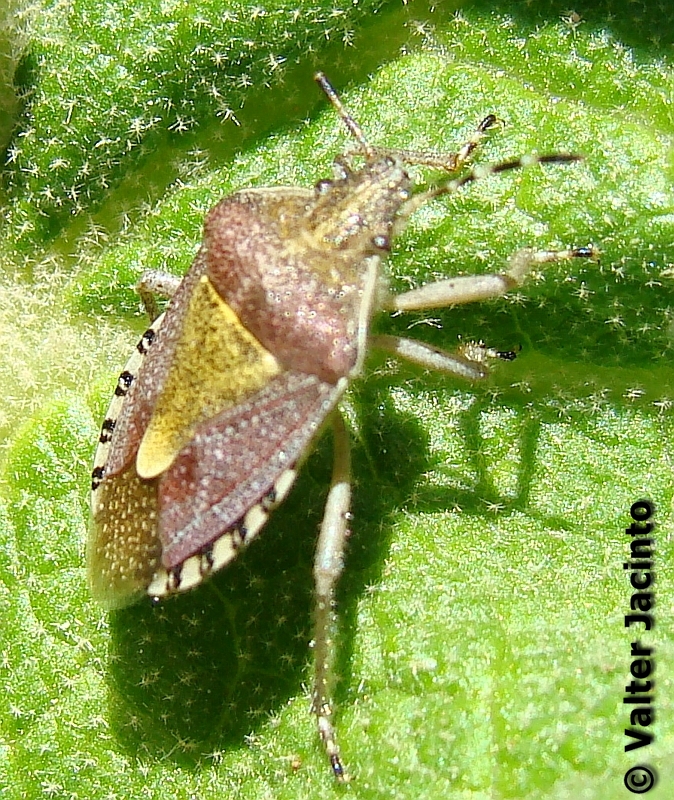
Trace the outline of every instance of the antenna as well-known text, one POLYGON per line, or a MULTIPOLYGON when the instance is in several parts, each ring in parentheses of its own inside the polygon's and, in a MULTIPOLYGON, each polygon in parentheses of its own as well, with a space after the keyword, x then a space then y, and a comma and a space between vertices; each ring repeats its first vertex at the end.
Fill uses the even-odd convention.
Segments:
POLYGON ((316 72, 314 78, 329 100, 348 129, 351 134, 357 141, 367 157, 374 157, 375 151, 367 141, 361 128, 343 105, 336 91, 323 72, 316 72))

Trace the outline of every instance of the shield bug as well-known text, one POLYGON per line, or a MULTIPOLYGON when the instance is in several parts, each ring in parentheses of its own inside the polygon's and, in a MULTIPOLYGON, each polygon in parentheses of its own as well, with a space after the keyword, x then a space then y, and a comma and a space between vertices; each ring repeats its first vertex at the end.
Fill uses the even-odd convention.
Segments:
POLYGON ((561 251, 519 250, 504 273, 450 278, 395 296, 388 293, 382 266, 392 240, 419 206, 482 177, 534 163, 569 163, 579 158, 571 154, 532 156, 474 170, 429 189, 414 192, 407 165, 425 165, 457 174, 497 119, 489 114, 457 153, 440 154, 373 147, 321 72, 315 78, 355 140, 357 152, 337 158, 334 179, 321 180, 313 189, 281 187, 240 190, 218 203, 205 219, 203 244, 183 281, 163 273, 144 274, 139 289, 150 312, 156 292, 171 297, 166 312, 154 320, 121 374, 101 432, 92 478, 92 521, 87 553, 89 581, 94 597, 112 609, 147 595, 157 600, 192 588, 228 563, 259 534, 271 511, 289 492, 300 464, 323 427, 333 424, 335 461, 315 558, 315 674, 311 706, 335 777, 346 779, 332 725, 330 695, 335 586, 341 572, 350 514, 350 460, 348 436, 337 406, 350 380, 359 375, 367 347, 377 347, 417 364, 470 379, 484 378, 488 355, 512 358, 471 343, 455 355, 407 338, 371 335, 368 328, 374 312, 434 308, 500 296, 522 283, 532 267, 560 259, 595 256, 591 246, 561 251))

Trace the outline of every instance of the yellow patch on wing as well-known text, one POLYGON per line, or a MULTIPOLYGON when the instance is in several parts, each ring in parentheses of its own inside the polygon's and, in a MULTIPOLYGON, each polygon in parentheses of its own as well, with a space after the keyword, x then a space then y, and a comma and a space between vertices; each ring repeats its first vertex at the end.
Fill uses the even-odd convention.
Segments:
POLYGON ((282 368, 278 362, 241 323, 238 317, 217 293, 205 275, 196 286, 185 317, 181 335, 175 350, 173 364, 138 451, 136 465, 137 475, 146 479, 158 476, 169 467, 180 450, 190 439, 196 426, 201 422, 237 405, 264 387, 282 368))

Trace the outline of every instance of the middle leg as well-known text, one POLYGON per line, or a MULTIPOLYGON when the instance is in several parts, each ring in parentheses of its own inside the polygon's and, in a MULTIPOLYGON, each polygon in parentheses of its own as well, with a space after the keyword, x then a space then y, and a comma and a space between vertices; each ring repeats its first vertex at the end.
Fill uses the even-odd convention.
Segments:
MULTIPOLYGON (((510 258, 509 268, 505 273, 455 277, 447 280, 434 282, 390 298, 389 308, 398 311, 424 310, 468 303, 502 296, 512 289, 522 284, 532 269, 545 263, 574 258, 597 258, 598 253, 593 245, 585 247, 558 251, 525 249, 518 251, 510 258)), ((483 379, 488 373, 486 363, 489 358, 513 359, 516 353, 492 350, 479 343, 472 342, 462 346, 457 353, 450 353, 419 341, 398 336, 373 336, 370 341, 372 345, 426 368, 451 373, 470 380, 483 379)))
POLYGON ((527 276, 535 267, 547 263, 576 258, 597 258, 598 252, 594 246, 583 247, 558 251, 552 250, 539 251, 529 248, 519 250, 509 259, 509 268, 505 273, 468 276, 461 276, 431 283, 419 288, 392 297, 389 303, 389 308, 398 311, 423 310, 469 303, 501 296, 523 283, 527 276))

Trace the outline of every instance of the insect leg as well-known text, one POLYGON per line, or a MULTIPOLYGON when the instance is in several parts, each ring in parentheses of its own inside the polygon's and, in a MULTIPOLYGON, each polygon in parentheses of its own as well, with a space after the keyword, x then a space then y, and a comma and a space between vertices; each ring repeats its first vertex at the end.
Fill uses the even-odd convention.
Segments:
POLYGON ((372 150, 377 157, 391 156, 409 165, 425 166, 450 172, 458 172, 468 160, 476 149, 488 130, 496 126, 497 120, 496 115, 490 114, 480 122, 473 134, 459 149, 456 153, 446 153, 427 151, 373 147, 372 150))
MULTIPOLYGON (((487 376, 487 370, 483 364, 484 358, 480 359, 477 353, 473 359, 461 353, 450 353, 420 341, 403 337, 384 335, 378 335, 370 337, 370 346, 383 350, 428 369, 450 373, 469 380, 477 380, 487 376)), ((482 348, 484 355, 491 355, 496 353, 482 348)), ((475 349, 480 345, 471 344, 475 349)))
POLYGON ((175 294, 181 282, 181 278, 170 273, 156 270, 149 270, 142 273, 136 288, 139 294, 144 307, 151 321, 153 321, 159 316, 159 312, 155 298, 158 295, 163 297, 170 298, 175 294))
MULTIPOLYGON (((358 145, 357 151, 369 159, 377 158, 392 157, 408 164, 426 166, 451 172, 459 171, 476 148, 488 130, 497 124, 496 115, 490 114, 482 120, 469 140, 455 153, 440 153, 402 149, 396 149, 373 146, 366 139, 360 126, 345 107, 336 91, 322 72, 317 72, 314 78, 324 92, 358 145)), ((350 163, 350 151, 342 156, 346 163, 350 163)))
POLYGON ((516 351, 500 351, 486 346, 480 342, 467 342, 461 345, 457 353, 451 353, 417 340, 388 335, 378 335, 370 337, 370 345, 428 369, 453 374, 468 380, 480 380, 488 375, 487 361, 496 358, 510 361, 516 359, 516 351))
POLYGON ((491 274, 471 276, 461 276, 428 284, 424 286, 393 297, 389 302, 389 307, 398 311, 421 310, 475 302, 504 295, 513 288, 522 284, 530 271, 546 263, 575 258, 597 258, 598 252, 594 245, 558 251, 550 250, 537 251, 530 248, 521 249, 511 256, 507 272, 500 274, 491 274))
POLYGON ((336 778, 341 782, 348 780, 344 772, 331 720, 332 710, 331 700, 335 623, 334 599, 336 583, 343 569, 343 558, 348 529, 351 490, 350 479, 350 448, 348 434, 341 414, 337 410, 333 415, 334 461, 332 479, 318 541, 314 564, 314 572, 316 599, 314 644, 315 656, 315 675, 311 711, 316 715, 318 730, 336 778))

